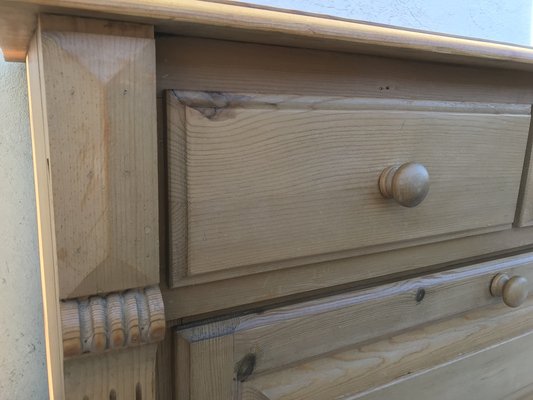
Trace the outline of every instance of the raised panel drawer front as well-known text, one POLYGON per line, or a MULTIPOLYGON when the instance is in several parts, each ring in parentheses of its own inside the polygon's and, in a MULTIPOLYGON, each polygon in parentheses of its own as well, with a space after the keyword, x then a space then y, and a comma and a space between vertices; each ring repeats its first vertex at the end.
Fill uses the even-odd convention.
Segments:
POLYGON ((521 105, 301 96, 238 94, 171 90, 167 92, 168 160, 172 284, 176 286, 313 263, 320 254, 335 260, 354 250, 373 252, 384 251, 378 246, 394 243, 409 247, 419 240, 436 241, 509 228, 514 220, 530 120, 530 106, 521 105), (377 182, 389 166, 394 168, 382 182, 389 185, 388 191, 377 182))
POLYGON ((409 399, 408 393, 425 393, 429 399, 504 399, 515 398, 532 391, 533 377, 527 367, 533 355, 533 300, 527 295, 533 287, 533 253, 529 253, 334 296, 178 330, 175 334, 175 388, 178 400, 274 399, 279 400, 388 399, 409 399), (445 382, 456 382, 457 386, 445 390, 445 382), (408 389, 411 384, 418 389, 414 391, 408 389))

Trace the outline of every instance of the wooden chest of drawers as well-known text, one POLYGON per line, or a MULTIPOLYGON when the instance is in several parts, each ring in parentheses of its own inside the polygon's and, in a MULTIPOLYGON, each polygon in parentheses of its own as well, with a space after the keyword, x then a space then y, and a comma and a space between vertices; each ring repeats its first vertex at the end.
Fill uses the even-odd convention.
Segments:
MULTIPOLYGON (((25 17, 22 32, 31 39, 27 56, 51 399, 267 400, 404 399, 421 396, 433 399, 532 399, 533 303, 528 296, 533 280, 533 192, 530 131, 533 96, 533 49, 239 6, 225 2, 185 1, 175 6, 164 0, 99 3, 0 0, 0 32, 19 15, 25 17)), ((10 35, 3 46, 9 58, 19 59, 26 50, 10 35)))

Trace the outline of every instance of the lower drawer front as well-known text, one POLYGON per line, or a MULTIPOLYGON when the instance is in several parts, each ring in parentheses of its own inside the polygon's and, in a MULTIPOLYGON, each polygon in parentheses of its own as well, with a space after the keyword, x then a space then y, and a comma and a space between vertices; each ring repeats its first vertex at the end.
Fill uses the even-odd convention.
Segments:
POLYGON ((533 356, 533 332, 499 344, 476 353, 459 358, 449 363, 442 364, 435 368, 401 380, 390 385, 376 389, 367 394, 354 397, 366 400, 403 400, 412 399, 414 394, 436 400, 455 399, 486 400, 493 399, 504 400, 533 398, 533 389, 530 385, 533 381, 533 377, 531 373, 531 364, 533 356))
POLYGON ((440 390, 430 398, 473 398, 468 393, 478 393, 477 384, 488 379, 499 390, 489 390, 490 395, 481 398, 503 399, 533 382, 522 370, 533 340, 533 300, 527 300, 527 291, 533 282, 533 253, 531 253, 335 296, 175 331, 176 392, 178 399, 306 399, 310 400, 346 398, 408 398, 394 395, 395 390, 409 392, 407 378, 426 390, 440 390), (457 397, 446 397, 446 392, 428 382, 432 380, 454 382, 457 397), (510 370, 510 378, 501 377, 505 384, 494 380, 501 368, 510 370), (497 291, 494 278, 506 274, 511 280, 499 280, 503 285, 497 291), (509 355, 499 367, 496 362, 501 352, 509 355), (484 365, 486 369, 477 367, 470 371, 472 365, 484 365), (469 371, 470 376, 467 380, 462 370, 469 371), (523 355, 518 349, 521 345, 526 349, 523 355))
POLYGON ((389 338, 251 379, 243 384, 241 399, 252 400, 333 400, 337 399, 386 400, 409 400, 420 397, 435 400, 504 400, 533 398, 533 376, 531 372, 531 361, 533 357, 533 330, 522 334, 520 329, 509 329, 508 324, 518 324, 523 329, 531 329, 531 318, 526 316, 525 310, 530 314, 533 309, 532 301, 523 310, 502 316, 501 310, 490 309, 447 320, 389 338), (504 337, 515 334, 519 336, 504 337))

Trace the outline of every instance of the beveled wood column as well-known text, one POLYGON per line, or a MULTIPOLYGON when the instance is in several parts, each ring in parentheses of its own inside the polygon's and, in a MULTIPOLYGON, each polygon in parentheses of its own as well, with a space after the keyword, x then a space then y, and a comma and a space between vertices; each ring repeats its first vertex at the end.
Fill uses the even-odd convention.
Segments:
POLYGON ((27 57, 36 191, 50 397, 54 399, 155 398, 153 383, 156 345, 150 344, 162 339, 165 326, 163 305, 159 288, 159 249, 155 75, 155 47, 152 26, 81 18, 45 15, 41 17, 27 57), (84 354, 81 358, 63 359, 84 354))

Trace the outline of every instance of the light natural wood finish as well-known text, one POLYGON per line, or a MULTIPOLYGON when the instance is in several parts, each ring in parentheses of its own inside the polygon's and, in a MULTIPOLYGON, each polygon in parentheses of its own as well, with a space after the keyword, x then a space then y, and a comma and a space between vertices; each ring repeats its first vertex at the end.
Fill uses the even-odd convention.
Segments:
POLYGON ((176 2, 165 0, 16 0, 1 0, 0 5, 0 47, 4 48, 8 59, 19 60, 25 52, 35 26, 35 13, 45 11, 57 14, 97 15, 101 18, 132 20, 156 25, 158 31, 245 41, 250 41, 311 48, 323 48, 353 52, 362 52, 399 57, 413 57, 445 62, 483 64, 499 67, 528 69, 533 62, 533 50, 525 47, 469 39, 368 24, 346 20, 258 7, 241 4, 207 1, 183 0, 176 2))
POLYGON ((526 299, 529 293, 528 287, 529 285, 527 279, 521 276, 514 276, 510 278, 507 274, 498 274, 492 279, 490 291, 493 296, 502 297, 504 303, 510 307, 520 307, 526 299))
POLYGON ((69 357, 79 355, 83 353, 101 353, 107 350, 112 350, 161 341, 165 335, 165 323, 164 306, 158 285, 139 289, 131 289, 124 292, 64 301, 61 304, 62 330, 64 356, 69 357))
POLYGON ((441 64, 402 59, 377 57, 365 55, 282 47, 185 37, 163 37, 156 39, 157 52, 158 94, 167 89, 206 91, 263 93, 292 95, 365 97, 387 99, 393 98, 440 101, 468 101, 500 103, 533 103, 533 76, 526 72, 441 64))
MULTIPOLYGON (((467 101, 529 104, 533 102, 533 79, 528 73, 502 70, 497 73, 490 69, 392 59, 350 54, 181 37, 162 37, 157 39, 158 77, 158 91, 177 87, 189 90, 235 92, 250 91, 275 95, 283 95, 370 97, 449 101, 467 101)), ((459 238, 442 236, 438 243, 430 243, 425 239, 413 241, 413 247, 405 248, 402 242, 342 253, 343 258, 332 261, 326 253, 313 258, 313 263, 302 268, 288 268, 300 264, 302 260, 289 260, 276 264, 283 269, 266 272, 264 264, 246 268, 247 276, 242 275, 242 268, 195 276, 195 285, 182 287, 178 290, 164 291, 167 317, 173 320, 184 317, 198 319, 198 314, 219 313, 221 309, 243 308, 243 304, 273 302, 282 297, 301 298, 306 293, 361 280, 373 280, 402 271, 441 268, 454 262, 464 262, 480 257, 491 257, 530 247, 533 242, 533 229, 527 228, 474 236, 459 238)))
POLYGON ((386 168, 381 174, 379 178, 379 186, 381 194, 386 198, 392 198, 400 205, 406 207, 414 207, 420 204, 426 197, 429 191, 430 185, 430 180, 428 171, 422 164, 410 162, 397 166, 391 166, 386 168))
POLYGON ((234 327, 234 321, 223 321, 223 322, 200 326, 185 334, 176 334, 175 339, 176 345, 175 356, 177 373, 175 383, 175 395, 177 400, 185 399, 190 400, 208 399, 213 400, 227 400, 233 398, 238 384, 234 379, 234 346, 233 337, 230 333, 234 327))
POLYGON ((49 395, 50 399, 64 399, 63 352, 61 322, 59 304, 59 292, 56 244, 52 189, 50 175, 48 137, 48 117, 43 93, 44 85, 42 81, 42 43, 39 29, 32 40, 27 59, 27 72, 32 140, 32 147, 36 201, 41 283, 43 299, 43 315, 49 395))
MULTIPOLYGON (((333 378, 325 371, 336 371, 332 364, 339 361, 335 355, 317 362, 330 363, 319 373, 313 374, 316 368, 295 367, 295 379, 290 366, 413 328, 420 325, 457 316, 462 313, 490 306, 490 310, 476 320, 476 312, 466 317, 456 317, 455 322, 438 324, 436 330, 442 331, 435 338, 437 348, 422 348, 423 355, 417 356, 421 344, 401 346, 401 351, 409 354, 414 351, 413 362, 422 363, 418 368, 430 367, 435 361, 424 356, 435 351, 437 359, 441 362, 467 352, 533 329, 533 320, 529 317, 533 303, 527 303, 515 314, 490 294, 490 283, 497 273, 519 274, 530 279, 533 275, 533 254, 523 255, 399 282, 374 288, 274 309, 258 314, 254 314, 177 331, 176 336, 177 393, 183 398, 190 399, 203 398, 192 396, 190 390, 202 382, 205 393, 212 393, 240 390, 236 385, 238 366, 253 354, 255 360, 253 370, 246 373, 244 380, 254 386, 257 380, 274 389, 297 393, 294 398, 307 398, 301 393, 315 393, 318 399, 321 392, 316 386, 309 392, 305 388, 316 380, 333 378), (195 357, 189 351, 193 345, 199 349, 195 357), (301 384, 298 376, 311 376, 301 384), (220 349, 212 348, 223 342, 220 349), (229 374, 223 379, 212 379, 229 374), (201 371, 211 371, 202 375, 201 371)), ((330 386, 343 391, 350 382, 343 385, 333 379, 330 386)), ((387 375, 389 381, 393 373, 402 374, 397 365, 392 365, 387 375)), ((415 338, 433 331, 424 329, 414 334, 415 338)), ((365 372, 360 385, 371 375, 365 372)), ((383 348, 382 344, 376 346, 376 352, 383 348)), ((404 368, 411 368, 413 364, 406 364, 404 368)), ((372 380, 383 376, 378 373, 372 380)), ((376 361, 375 369, 382 364, 376 361)), ((317 387, 326 382, 317 382, 317 387)))
POLYGON ((162 288, 167 320, 197 320, 202 317, 232 310, 242 310, 269 304, 306 299, 317 294, 364 286, 386 280, 387 276, 411 273, 420 273, 451 266, 457 263, 471 262, 477 258, 497 257, 507 254, 514 249, 515 252, 530 249, 533 241, 533 228, 520 228, 474 236, 457 238, 435 243, 416 242, 416 247, 401 247, 402 243, 389 246, 380 246, 371 254, 352 253, 341 259, 330 261, 325 255, 317 258, 316 263, 299 268, 289 268, 242 276, 172 289, 162 288))
POLYGON ((370 393, 372 399, 395 399, 402 392, 410 399, 421 394, 427 398, 464 399, 502 399, 517 398, 511 394, 523 392, 520 388, 533 382, 529 372, 519 370, 523 367, 522 361, 532 358, 527 346, 521 347, 524 352, 523 358, 515 353, 505 355, 510 346, 501 342, 516 341, 523 343, 524 333, 531 340, 533 302, 529 301, 523 310, 511 313, 502 307, 489 307, 402 333, 382 340, 365 344, 349 350, 329 355, 268 374, 261 375, 243 384, 242 399, 317 400, 344 398, 366 398, 364 393, 370 393), (486 352, 490 358, 490 363, 478 362, 474 365, 462 366, 466 361, 486 352), (465 379, 451 386, 452 380, 456 379, 463 374, 465 379), (398 386, 407 386, 404 391, 395 391, 398 386), (435 371, 440 371, 436 380, 431 379, 435 371), (418 386, 422 381, 428 384, 425 388, 418 386), (479 374, 485 378, 483 383, 478 381, 479 374), (436 389, 435 384, 445 386, 436 389))
POLYGON ((517 206, 516 225, 521 227, 533 225, 533 163, 531 159, 533 155, 532 148, 533 150, 533 127, 531 127, 529 138, 527 145, 523 171, 521 188, 517 206))
POLYGON ((458 358, 452 362, 435 367, 418 375, 412 375, 384 387, 354 398, 365 400, 405 400, 412 399, 413 392, 423 397, 438 400, 467 398, 473 400, 513 400, 518 398, 515 393, 525 386, 531 384, 533 380, 530 369, 532 355, 531 350, 533 343, 533 332, 520 337, 511 339, 502 343, 473 354, 458 358))
POLYGON ((344 251, 400 241, 409 246, 408 240, 454 233, 473 234, 473 229, 506 228, 513 222, 525 147, 530 120, 529 106, 489 104, 298 96, 186 92, 173 90, 167 94, 171 261, 174 286, 192 283, 183 278, 253 265, 261 265, 261 271, 278 268, 276 262, 301 258, 295 265, 310 264, 313 256, 344 251), (383 168, 399 161, 421 160, 432 173, 432 191, 422 205, 412 210, 406 210, 382 198, 377 187, 378 179, 383 168))
POLYGON ((101 382, 107 382, 134 398, 136 390, 145 400, 153 390, 153 361, 155 357, 155 344, 135 353, 123 353, 115 358, 107 355, 100 359, 81 358, 64 363, 63 356, 86 351, 98 352, 132 344, 136 341, 134 331, 138 331, 138 343, 160 340, 165 324, 160 289, 147 288, 143 294, 133 291, 101 297, 93 295, 105 292, 122 290, 159 283, 156 132, 155 117, 155 63, 153 27, 51 16, 42 16, 27 60, 32 122, 32 130, 45 316, 45 330, 49 379, 49 395, 50 399, 99 398, 102 389, 109 398, 111 389, 101 382), (93 297, 63 303, 61 318, 59 311, 59 299, 88 295, 93 297), (137 358, 130 358, 128 367, 117 367, 129 358, 123 354, 136 354, 147 363, 139 363, 137 358), (87 371, 95 370, 87 380, 87 371), (138 300, 147 302, 138 306, 138 300), (118 374, 108 368, 120 370, 118 374))
POLYGON ((158 344, 156 359, 156 395, 157 400, 173 400, 173 389, 176 381, 175 372, 174 347, 174 333, 172 328, 167 327, 164 340, 158 344))
POLYGON ((155 368, 157 343, 142 346, 129 348, 98 355, 91 355, 65 360, 65 390, 68 395, 65 399, 88 400, 106 399, 151 400, 155 400, 155 368))
POLYGON ((154 94, 155 72, 153 32, 150 27, 100 21, 43 16, 40 30, 43 92, 42 100, 46 105, 48 135, 46 139, 49 150, 47 157, 53 194, 59 294, 62 299, 145 286, 159 282, 159 270, 156 115, 154 94))

